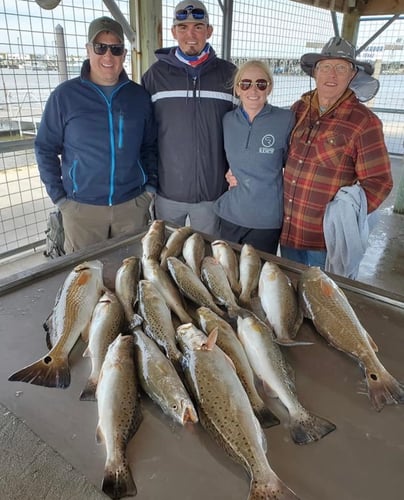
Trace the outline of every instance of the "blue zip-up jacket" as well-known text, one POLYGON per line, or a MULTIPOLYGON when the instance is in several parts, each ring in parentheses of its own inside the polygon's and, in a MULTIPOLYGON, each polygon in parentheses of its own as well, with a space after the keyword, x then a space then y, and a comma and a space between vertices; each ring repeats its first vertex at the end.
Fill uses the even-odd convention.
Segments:
POLYGON ((231 110, 238 101, 232 94, 232 82, 236 67, 230 62, 217 57, 211 47, 208 59, 199 66, 193 67, 182 62, 175 56, 176 47, 159 49, 155 54, 158 60, 143 74, 142 83, 152 98, 158 129, 158 152, 159 156, 158 187, 158 194, 165 198, 179 202, 196 203, 215 200, 223 193, 227 186, 224 175, 228 168, 223 146, 222 119, 225 113, 231 110))
POLYGON ((55 204, 64 198, 87 204, 109 206, 125 202, 134 198, 144 192, 146 183, 152 192, 157 186, 157 133, 150 96, 143 87, 130 80, 124 70, 120 73, 119 82, 109 98, 89 78, 90 65, 87 59, 82 65, 81 76, 62 83, 51 93, 45 108, 35 142, 35 150, 40 176, 50 198, 55 204))
POLYGON ((250 124, 247 116, 240 107, 226 114, 223 119, 224 141, 226 154, 232 173, 237 178, 237 186, 226 191, 216 202, 214 206, 215 212, 222 218, 239 226, 252 229, 277 229, 282 226, 283 212, 283 169, 287 155, 290 134, 295 122, 295 118, 292 111, 266 104, 250 124))

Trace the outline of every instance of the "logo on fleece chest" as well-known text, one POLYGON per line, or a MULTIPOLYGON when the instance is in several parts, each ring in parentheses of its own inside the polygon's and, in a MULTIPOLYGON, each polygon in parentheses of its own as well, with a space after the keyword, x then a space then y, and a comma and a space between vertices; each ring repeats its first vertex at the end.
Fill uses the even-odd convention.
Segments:
POLYGON ((273 154, 274 150, 275 139, 273 135, 271 134, 267 134, 262 137, 261 142, 262 146, 260 147, 259 148, 259 153, 268 154, 273 154))

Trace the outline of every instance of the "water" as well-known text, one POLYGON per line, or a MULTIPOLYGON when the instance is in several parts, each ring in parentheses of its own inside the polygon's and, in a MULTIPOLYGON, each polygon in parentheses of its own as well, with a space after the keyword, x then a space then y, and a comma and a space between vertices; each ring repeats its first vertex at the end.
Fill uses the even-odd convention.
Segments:
MULTIPOLYGON (((6 118, 15 118, 40 120, 43 108, 50 93, 59 83, 59 74, 55 71, 39 71, 23 69, 8 70, 3 69, 0 81, 0 124, 6 118)), ((383 122, 387 145, 390 153, 402 155, 404 151, 404 74, 395 75, 380 75, 380 89, 371 105, 383 122), (377 109, 386 109, 392 112, 382 112, 377 109)), ((274 76, 274 89, 270 99, 271 104, 283 107, 288 107, 304 93, 310 89, 310 85, 314 88, 314 81, 305 75, 292 75, 283 74, 274 76)), ((79 75, 79 67, 69 69, 69 78, 79 75)))

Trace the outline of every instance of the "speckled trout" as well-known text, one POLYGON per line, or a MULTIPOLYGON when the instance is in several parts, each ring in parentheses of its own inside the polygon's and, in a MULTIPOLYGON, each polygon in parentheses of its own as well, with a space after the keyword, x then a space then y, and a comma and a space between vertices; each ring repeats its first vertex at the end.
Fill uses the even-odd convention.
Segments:
POLYGON ((182 250, 182 255, 186 264, 193 270, 198 277, 200 277, 201 264, 203 259, 205 255, 206 248, 205 247, 205 241, 202 236, 198 233, 194 233, 185 240, 182 250))
POLYGON ((139 285, 139 312, 144 321, 143 326, 145 333, 156 342, 173 364, 177 370, 180 370, 181 353, 176 346, 175 334, 175 330, 172 322, 171 313, 163 297, 154 285, 150 282, 146 280, 140 280, 139 285))
POLYGON ((251 478, 249 500, 275 499, 279 500, 296 499, 296 495, 283 483, 269 465, 265 450, 265 437, 257 419, 253 412, 246 393, 229 358, 215 343, 217 334, 215 330, 207 337, 191 323, 177 327, 177 337, 180 347, 184 354, 183 367, 187 381, 197 402, 198 412, 201 423, 217 442, 229 455, 233 459, 243 466, 251 478))
POLYGON ((47 331, 47 344, 50 351, 43 358, 11 375, 8 380, 25 382, 48 387, 67 388, 70 384, 70 372, 68 356, 81 334, 85 333, 88 329, 93 311, 104 289, 102 272, 103 268, 102 262, 95 260, 77 265, 68 275, 58 292, 53 310, 44 326, 47 331))
POLYGON ((139 257, 135 256, 131 256, 124 259, 117 271, 115 277, 115 293, 124 308, 126 319, 129 323, 131 321, 134 313, 134 307, 137 300, 137 289, 141 274, 141 261, 139 257))
POLYGON ((261 424, 264 428, 279 424, 279 420, 270 410, 259 395, 255 386, 254 375, 243 347, 231 325, 208 308, 206 307, 199 307, 196 312, 200 326, 207 336, 208 334, 216 328, 218 332, 216 343, 229 357, 234 364, 236 371, 249 399, 254 412, 261 424))
POLYGON ((200 306, 205 306, 210 308, 220 316, 224 315, 223 311, 217 306, 210 292, 194 272, 185 264, 176 257, 170 257, 167 259, 168 267, 170 273, 178 287, 185 296, 200 306))
POLYGON ((165 231, 165 222, 162 220, 154 220, 151 224, 147 232, 141 240, 142 248, 142 260, 147 259, 153 259, 159 261, 162 249, 164 246, 166 238, 165 231))
POLYGON ((239 265, 237 255, 229 243, 223 240, 214 240, 211 244, 212 253, 216 260, 221 263, 228 277, 229 282, 232 289, 237 297, 241 291, 239 280, 239 265))
POLYGON ((289 375, 289 370, 280 348, 274 340, 273 333, 269 326, 260 320, 253 314, 244 310, 243 315, 237 318, 237 333, 240 340, 243 345, 252 368, 258 378, 263 384, 266 393, 272 397, 278 397, 289 413, 291 437, 296 444, 306 444, 318 440, 334 430, 336 426, 327 420, 311 413, 298 401, 294 385, 289 375))
POLYGON ((107 289, 100 298, 94 309, 90 324, 88 345, 82 356, 89 357, 91 361, 91 372, 86 384, 80 396, 80 400, 95 401, 96 397, 95 393, 101 368, 109 345, 117 336, 121 331, 124 325, 125 314, 122 306, 116 295, 107 289))
POLYGON ((137 369, 140 384, 142 388, 148 395, 162 410, 167 415, 179 424, 194 423, 198 422, 198 416, 193 403, 178 374, 171 362, 161 351, 155 342, 144 333, 141 327, 142 320, 139 316, 135 315, 132 324, 132 330, 135 341, 135 350, 137 369))
POLYGON ((114 499, 136 494, 136 488, 126 456, 127 445, 137 430, 142 420, 142 415, 138 390, 138 385, 134 359, 134 345, 133 336, 119 334, 109 347, 103 363, 97 388, 98 422, 96 433, 97 443, 105 443, 106 457, 102 489, 107 495, 114 499))
POLYGON ((160 264, 163 269, 167 270, 167 259, 170 255, 176 257, 180 255, 182 251, 183 245, 186 239, 193 233, 193 229, 189 226, 183 226, 178 228, 177 228, 171 233, 166 242, 161 252, 160 259, 160 264))
POLYGON ((238 302, 242 307, 251 308, 251 299, 252 295, 258 286, 261 267, 261 259, 254 247, 249 244, 244 244, 241 249, 239 261, 239 278, 241 289, 238 302))
POLYGON ((276 263, 267 261, 262 267, 259 280, 259 295, 262 307, 265 312, 267 318, 275 333, 278 343, 283 344, 288 344, 295 343, 294 339, 303 321, 303 313, 299 305, 297 293, 291 280, 279 267, 276 263))
POLYGON ((312 267, 302 273, 298 281, 298 293, 305 316, 312 320, 316 329, 331 345, 355 358, 364 369, 368 390, 368 395, 373 407, 379 412, 387 404, 404 403, 404 386, 397 381, 383 366, 376 356, 377 346, 369 334, 362 325, 345 295, 335 282, 318 267, 312 267))

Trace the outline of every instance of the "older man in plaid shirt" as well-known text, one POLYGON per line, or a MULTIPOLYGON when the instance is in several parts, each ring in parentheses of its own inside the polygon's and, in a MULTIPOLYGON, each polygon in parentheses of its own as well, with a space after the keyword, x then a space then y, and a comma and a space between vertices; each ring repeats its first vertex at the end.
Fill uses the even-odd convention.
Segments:
MULTIPOLYGON (((307 265, 324 267, 327 255, 326 242, 324 237, 323 222, 326 207, 341 187, 359 183, 366 195, 368 213, 374 211, 388 195, 393 186, 389 156, 385 145, 381 121, 371 110, 362 103, 374 97, 379 87, 378 81, 371 77, 373 70, 370 64, 356 60, 355 48, 346 40, 336 37, 330 40, 320 53, 304 54, 301 59, 302 69, 316 80, 316 89, 306 93, 292 107, 296 114, 296 125, 292 133, 289 154, 284 173, 284 218, 281 239, 281 256, 307 265)), ((348 225, 354 221, 346 221, 348 225)))

